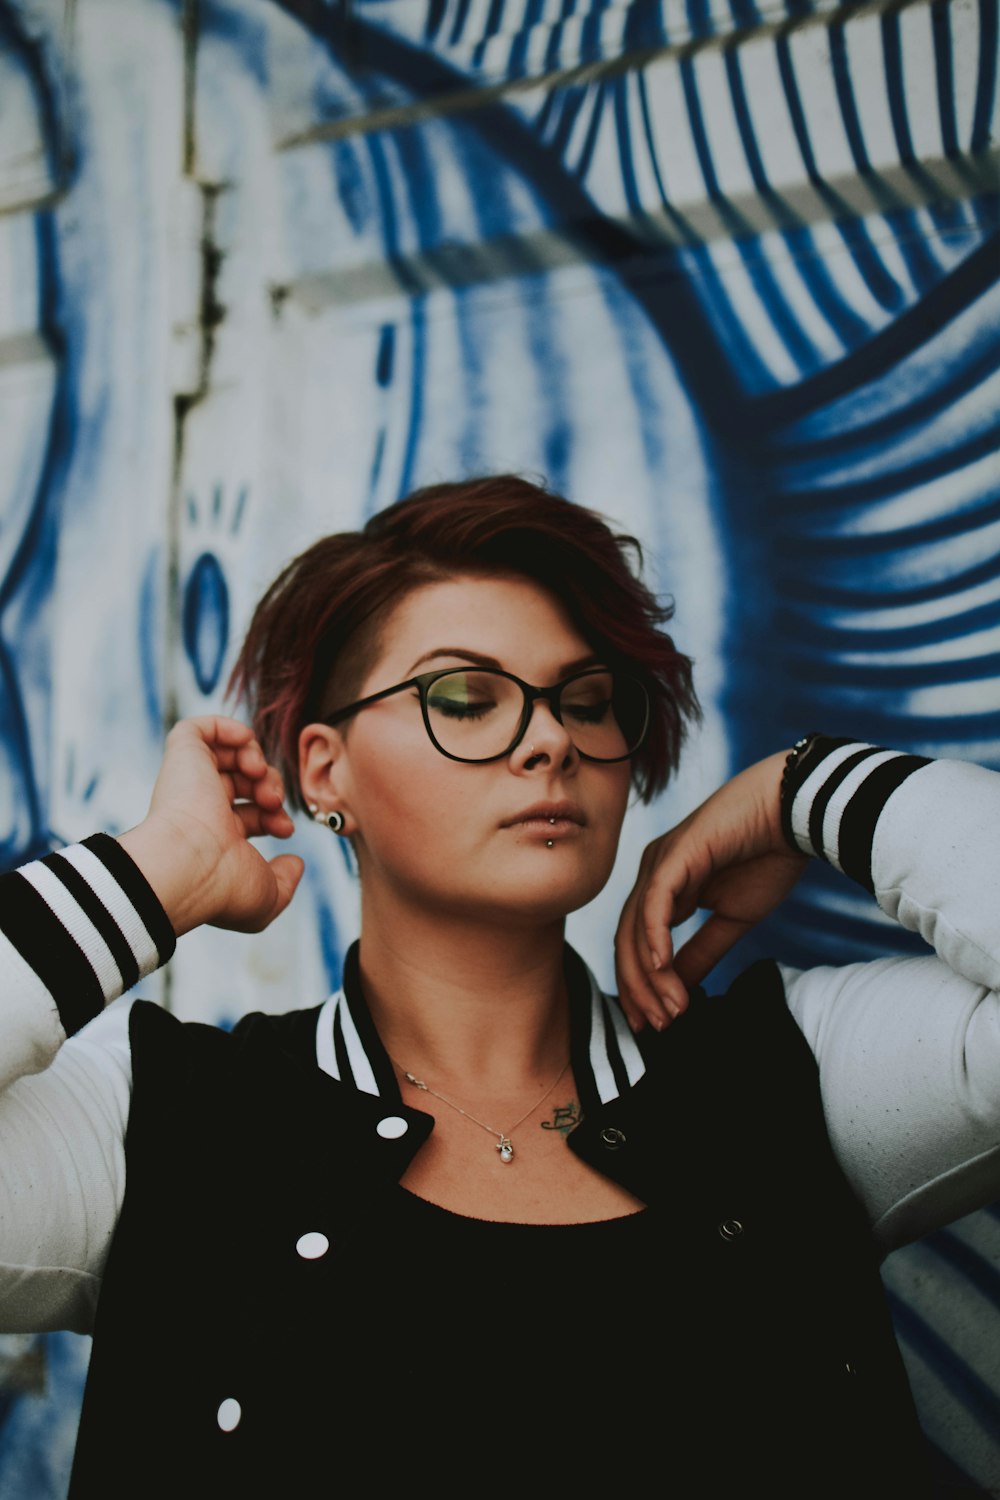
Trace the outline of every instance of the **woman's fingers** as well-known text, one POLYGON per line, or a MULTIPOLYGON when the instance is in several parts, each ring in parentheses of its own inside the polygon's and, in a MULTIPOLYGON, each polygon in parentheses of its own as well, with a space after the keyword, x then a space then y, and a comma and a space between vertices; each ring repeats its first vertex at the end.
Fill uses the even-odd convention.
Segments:
POLYGON ((283 838, 290 837, 294 831, 294 824, 291 818, 283 808, 270 810, 262 808, 250 802, 237 802, 232 810, 241 824, 244 837, 249 839, 267 835, 283 838))
POLYGON ((616 965, 619 993, 629 1023, 636 1031, 647 1022, 659 1030, 663 1029, 678 1012, 677 981, 667 970, 650 974, 648 959, 644 961, 641 954, 637 916, 641 900, 641 886, 637 885, 626 902, 616 936, 616 965))
POLYGON ((712 914, 683 945, 676 955, 676 971, 689 988, 696 986, 747 932, 752 923, 712 914))

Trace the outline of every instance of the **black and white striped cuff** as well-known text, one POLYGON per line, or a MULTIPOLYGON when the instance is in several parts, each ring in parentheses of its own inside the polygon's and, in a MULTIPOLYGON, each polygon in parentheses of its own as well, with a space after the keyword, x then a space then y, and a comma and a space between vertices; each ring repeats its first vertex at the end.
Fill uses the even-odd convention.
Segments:
POLYGON ((905 780, 929 761, 925 758, 849 740, 816 735, 790 769, 782 788, 783 822, 793 844, 803 853, 819 856, 873 892, 871 865, 875 826, 887 800, 905 780))
POLYGON ((133 860, 110 835, 98 834, 1 877, 0 932, 25 960, 52 997, 67 1035, 74 1033, 108 1003, 171 958, 177 940, 163 908, 133 860))

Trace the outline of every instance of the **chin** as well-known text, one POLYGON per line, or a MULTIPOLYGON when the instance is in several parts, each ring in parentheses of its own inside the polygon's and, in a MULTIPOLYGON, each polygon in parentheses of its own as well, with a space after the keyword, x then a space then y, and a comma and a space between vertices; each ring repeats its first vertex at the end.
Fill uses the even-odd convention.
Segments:
POLYGON ((546 924, 563 919, 573 912, 585 906, 597 896, 607 882, 610 873, 577 870, 543 870, 526 874, 523 870, 493 879, 481 910, 494 920, 502 921, 506 913, 514 925, 546 924))

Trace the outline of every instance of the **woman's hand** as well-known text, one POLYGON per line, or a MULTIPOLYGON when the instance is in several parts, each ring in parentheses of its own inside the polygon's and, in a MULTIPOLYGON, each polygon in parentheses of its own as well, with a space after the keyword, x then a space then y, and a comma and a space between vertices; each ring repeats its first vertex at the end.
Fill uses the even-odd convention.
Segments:
POLYGON ((265 834, 287 839, 295 828, 283 805, 284 791, 276 769, 269 766, 249 727, 229 717, 208 716, 182 720, 171 730, 146 819, 118 840, 143 872, 165 909, 178 936, 202 923, 243 931, 260 931, 286 908, 302 875, 303 863, 296 855, 280 855, 268 860, 247 840, 265 834))
POLYGON ((678 825, 648 845, 641 860, 638 879, 625 904, 615 940, 619 995, 630 1023, 636 1031, 647 1021, 660 1030, 688 1006, 687 988, 698 983, 750 928, 781 902, 807 866, 807 858, 790 850, 780 825, 780 783, 787 755, 780 753, 755 764, 725 784, 678 825), (712 914, 675 955, 671 930, 702 907, 712 914))

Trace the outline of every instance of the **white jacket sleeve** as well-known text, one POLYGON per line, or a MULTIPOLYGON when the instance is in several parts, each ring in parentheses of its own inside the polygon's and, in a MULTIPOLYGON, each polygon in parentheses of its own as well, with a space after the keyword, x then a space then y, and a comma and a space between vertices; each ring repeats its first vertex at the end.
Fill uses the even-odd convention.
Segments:
POLYGON ((887 914, 925 938, 935 954, 797 971, 783 966, 788 1004, 817 1057, 828 1128, 835 1151, 869 1217, 883 1254, 1000 1197, 1000 775, 957 760, 928 762, 867 746, 825 740, 787 802, 793 839, 803 851, 820 855, 867 887, 887 914))
POLYGON ((127 1000, 103 1008, 171 955, 175 939, 164 912, 136 866, 113 839, 101 834, 0 878, 0 1330, 90 1329, 101 1274, 124 1193, 124 1140, 131 1082, 127 1000))

